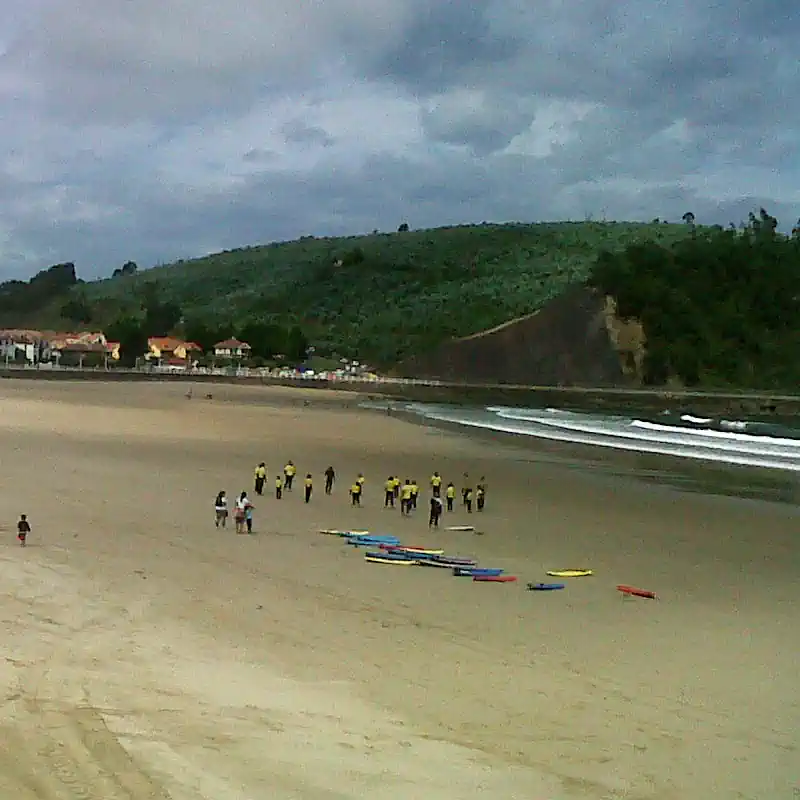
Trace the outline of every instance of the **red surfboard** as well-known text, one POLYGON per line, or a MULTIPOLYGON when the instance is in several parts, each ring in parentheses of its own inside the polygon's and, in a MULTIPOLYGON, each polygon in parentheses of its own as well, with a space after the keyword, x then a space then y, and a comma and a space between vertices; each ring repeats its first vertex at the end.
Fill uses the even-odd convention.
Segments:
POLYGON ((509 575, 473 575, 473 582, 516 582, 518 577, 509 575))
POLYGON ((656 593, 648 590, 641 589, 636 587, 625 585, 618 585, 617 589, 624 594, 651 599, 657 599, 656 593))

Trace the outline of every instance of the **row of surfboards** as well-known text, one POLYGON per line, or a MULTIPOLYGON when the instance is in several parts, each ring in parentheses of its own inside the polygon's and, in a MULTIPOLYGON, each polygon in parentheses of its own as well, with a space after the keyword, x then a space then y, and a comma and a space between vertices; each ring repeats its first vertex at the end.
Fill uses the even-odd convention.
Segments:
MULTIPOLYGON (((347 531, 323 529, 320 534, 337 536, 344 539, 349 546, 368 548, 365 554, 365 562, 403 566, 424 566, 451 569, 455 577, 470 577, 477 582, 516 582, 518 577, 505 574, 502 568, 480 568, 474 559, 446 555, 443 549, 403 545, 397 537, 389 535, 374 535, 367 531, 347 531)), ((548 577, 563 578, 576 578, 592 576, 593 570, 581 569, 547 570, 548 577)), ((565 589, 566 584, 561 582, 532 582, 527 584, 527 589, 533 591, 552 591, 565 589)), ((632 586, 618 585, 617 590, 627 595, 656 599, 655 593, 632 586)), ((446 530, 459 531, 475 530, 469 526, 452 526, 446 530)))

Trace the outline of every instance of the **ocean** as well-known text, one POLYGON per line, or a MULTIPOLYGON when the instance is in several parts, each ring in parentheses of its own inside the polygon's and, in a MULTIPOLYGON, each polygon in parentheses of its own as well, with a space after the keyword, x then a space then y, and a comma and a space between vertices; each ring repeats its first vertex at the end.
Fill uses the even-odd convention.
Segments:
POLYGON ((542 409, 495 406, 481 408, 413 403, 369 403, 369 407, 391 407, 429 421, 520 436, 647 454, 662 455, 726 465, 800 473, 800 428, 796 421, 766 422, 755 420, 737 420, 715 419, 684 412, 665 413, 657 416, 602 415, 549 408, 542 409))

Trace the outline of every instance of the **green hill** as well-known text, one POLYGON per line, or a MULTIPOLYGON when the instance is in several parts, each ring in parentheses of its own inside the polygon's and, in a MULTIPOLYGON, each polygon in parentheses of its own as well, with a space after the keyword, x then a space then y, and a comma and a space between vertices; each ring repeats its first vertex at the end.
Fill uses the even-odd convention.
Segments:
POLYGON ((86 300, 97 322, 109 323, 121 314, 137 314, 148 291, 165 303, 179 306, 189 335, 199 322, 218 330, 255 320, 300 327, 319 354, 354 357, 386 367, 405 357, 423 352, 447 339, 472 334, 539 309, 571 284, 585 281, 600 251, 619 252, 629 245, 651 241, 669 246, 689 235, 687 225, 585 222, 467 226, 342 238, 304 238, 297 241, 239 249, 79 286, 72 293, 86 300))

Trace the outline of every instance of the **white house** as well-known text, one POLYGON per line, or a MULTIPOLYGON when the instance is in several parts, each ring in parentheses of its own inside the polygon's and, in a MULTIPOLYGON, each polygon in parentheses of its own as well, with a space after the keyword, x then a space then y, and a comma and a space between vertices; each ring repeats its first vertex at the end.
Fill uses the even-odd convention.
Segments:
POLYGON ((11 329, 13 330, 0 330, 0 360, 7 364, 12 362, 33 364, 49 360, 50 352, 49 342, 39 331, 11 329))
POLYGON ((221 358, 242 359, 249 358, 251 351, 251 345, 233 338, 216 343, 214 346, 214 355, 221 358))

